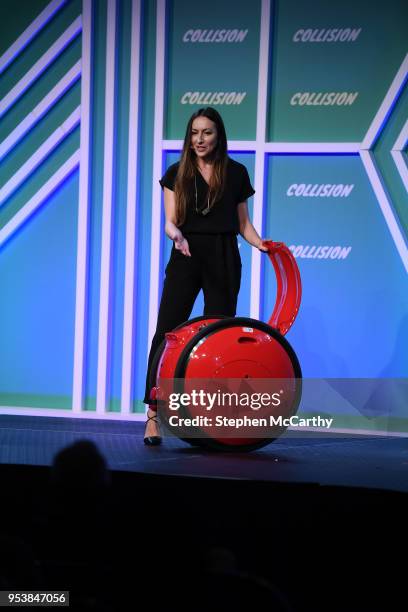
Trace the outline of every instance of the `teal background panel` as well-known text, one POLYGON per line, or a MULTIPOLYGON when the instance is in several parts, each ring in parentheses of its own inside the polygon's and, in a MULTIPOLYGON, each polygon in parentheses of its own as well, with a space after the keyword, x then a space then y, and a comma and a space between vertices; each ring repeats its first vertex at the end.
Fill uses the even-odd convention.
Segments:
POLYGON ((200 2, 188 0, 173 0, 168 7, 168 52, 167 95, 165 105, 165 139, 179 139, 184 138, 186 124, 191 114, 201 107, 210 105, 215 107, 223 116, 229 138, 237 140, 255 139, 256 133, 256 119, 261 1, 257 0, 249 3, 245 0, 236 0, 233 4, 216 0, 208 0, 204 6, 200 2), (185 92, 229 92, 246 93, 240 104, 221 104, 199 101, 195 104, 182 103, 185 92), (217 30, 248 30, 241 42, 198 42, 191 42, 192 34, 187 34, 189 30, 207 30, 207 37, 212 29, 214 37, 217 30), (182 42, 186 36, 188 41, 182 42))
POLYGON ((18 4, 19 10, 16 10, 16 0, 2 0, 1 5, 1 12, 2 18, 0 28, 1 35, 0 38, 0 56, 4 53, 42 11, 48 5, 50 0, 19 0, 18 4))
POLYGON ((0 364, 0 403, 12 401, 14 396, 26 398, 29 406, 34 396, 38 407, 48 406, 52 397, 52 405, 69 408, 72 402, 75 297, 77 204, 78 194, 78 171, 75 171, 34 215, 0 248, 0 281, 3 296, 0 305, 0 335, 1 339, 0 364))
MULTIPOLYGON (((288 337, 299 357, 305 377, 407 377, 408 363, 404 349, 408 340, 407 310, 408 306, 408 278, 360 160, 358 156, 324 156, 270 155, 268 162, 268 186, 266 219, 267 233, 289 245, 341 245, 353 247, 345 259, 297 258, 303 285, 302 303, 298 317, 288 337), (287 189, 293 183, 345 183, 355 185, 349 197, 287 197, 287 189)), ((273 307, 271 297, 274 293, 272 266, 264 265, 264 291, 262 309, 267 315, 273 307)))
POLYGON ((272 23, 273 31, 273 42, 269 104, 269 140, 295 142, 360 142, 366 133, 408 50, 407 36, 408 4, 403 0, 390 0, 385 4, 374 6, 370 0, 345 0, 341 2, 285 0, 276 0, 272 23), (290 105, 291 97, 298 92, 359 92, 352 105, 333 106, 329 105, 290 105), (293 38, 299 30, 347 29, 362 29, 354 42, 294 42, 293 38))

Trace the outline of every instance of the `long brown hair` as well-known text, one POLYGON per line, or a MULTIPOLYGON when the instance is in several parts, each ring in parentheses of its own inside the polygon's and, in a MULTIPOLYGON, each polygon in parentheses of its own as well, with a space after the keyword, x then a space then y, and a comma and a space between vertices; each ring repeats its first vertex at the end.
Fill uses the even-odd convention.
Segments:
POLYGON ((209 185, 210 207, 214 205, 216 201, 220 199, 224 190, 225 184, 226 169, 228 160, 227 149, 227 140, 224 123, 219 113, 212 106, 200 109, 191 116, 187 125, 183 148, 175 183, 176 219, 176 223, 178 226, 183 224, 186 218, 187 196, 189 189, 191 189, 191 182, 194 177, 197 170, 197 157, 191 146, 192 128, 193 121, 198 117, 202 116, 207 118, 215 123, 217 131, 217 143, 214 153, 213 171, 209 185))

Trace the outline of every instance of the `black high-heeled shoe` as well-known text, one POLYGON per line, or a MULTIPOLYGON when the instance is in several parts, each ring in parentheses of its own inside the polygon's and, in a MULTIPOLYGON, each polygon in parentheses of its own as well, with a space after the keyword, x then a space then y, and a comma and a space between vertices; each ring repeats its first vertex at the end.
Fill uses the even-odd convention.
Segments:
MULTIPOLYGON (((144 439, 144 444, 148 445, 149 446, 157 446, 161 444, 162 440, 161 436, 160 435, 156 436, 145 436, 144 439)), ((157 419, 157 415, 156 414, 152 416, 147 416, 146 424, 147 424, 149 420, 153 420, 154 422, 158 423, 157 419)))

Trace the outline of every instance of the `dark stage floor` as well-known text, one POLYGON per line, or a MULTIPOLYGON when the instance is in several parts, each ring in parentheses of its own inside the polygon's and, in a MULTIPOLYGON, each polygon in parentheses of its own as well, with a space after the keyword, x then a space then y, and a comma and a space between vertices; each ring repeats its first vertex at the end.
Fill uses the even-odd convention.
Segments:
POLYGON ((408 492, 408 438, 326 435, 307 437, 296 437, 292 434, 283 436, 264 448, 247 453, 215 453, 193 447, 175 438, 165 437, 161 447, 147 448, 143 443, 144 424, 139 422, 110 421, 101 420, 16 416, 0 415, 0 463, 39 466, 50 466, 56 453, 64 447, 80 439, 92 440, 104 456, 111 470, 160 475, 187 476, 198 478, 213 478, 329 485, 385 489, 404 492, 408 492))
POLYGON ((134 610, 135 592, 143 588, 163 598, 161 607, 149 605, 149 609, 172 610, 273 610, 277 612, 406 610, 405 565, 396 560, 407 547, 406 520, 408 513, 408 439, 392 437, 284 436, 260 450, 247 453, 215 453, 192 447, 174 438, 166 437, 161 447, 147 448, 143 443, 144 424, 138 422, 0 415, 0 483, 3 496, 0 508, 0 580, 5 571, 13 588, 69 589, 72 609, 111 612, 134 610), (82 439, 92 440, 105 458, 111 474, 108 487, 90 488, 88 476, 99 472, 84 470, 83 455, 66 470, 49 470, 58 451, 82 439), (33 556, 30 566, 27 555, 16 562, 14 574, 10 562, 21 548, 21 537, 33 556), (248 605, 240 599, 251 580, 248 605), (264 601, 259 580, 269 584, 264 601), (32 573, 22 574, 22 560, 32 573), (64 484, 54 487, 56 473, 64 484), (185 591, 189 584, 194 599, 185 591), (40 579, 31 574, 40 570, 40 579), (289 603, 280 605, 281 596, 289 603))

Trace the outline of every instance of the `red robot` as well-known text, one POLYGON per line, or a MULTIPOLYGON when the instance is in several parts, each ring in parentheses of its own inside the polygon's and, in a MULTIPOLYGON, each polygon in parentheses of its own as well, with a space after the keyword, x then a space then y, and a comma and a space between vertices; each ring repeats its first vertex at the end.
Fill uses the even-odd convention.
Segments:
POLYGON ((245 317, 201 317, 185 322, 169 333, 157 351, 151 369, 151 403, 157 405, 160 422, 172 433, 191 444, 222 451, 248 451, 260 448, 271 442, 285 431, 292 416, 296 414, 301 395, 301 369, 296 354, 284 336, 293 324, 299 309, 302 291, 299 270, 293 255, 283 243, 269 241, 265 243, 276 274, 277 288, 275 305, 268 323, 245 317))

